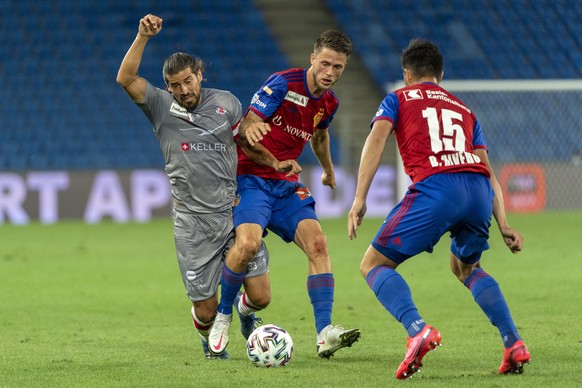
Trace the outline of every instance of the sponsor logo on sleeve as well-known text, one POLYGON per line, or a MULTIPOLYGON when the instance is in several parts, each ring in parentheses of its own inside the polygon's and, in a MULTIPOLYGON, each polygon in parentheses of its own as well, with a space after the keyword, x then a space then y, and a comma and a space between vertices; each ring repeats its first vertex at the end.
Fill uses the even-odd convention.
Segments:
POLYGON ((267 86, 264 86, 262 90, 264 91, 269 95, 270 95, 274 92, 267 86))
POLYGON ((294 103, 303 107, 307 107, 306 106, 309 100, 309 98, 307 97, 292 91, 288 91, 284 99, 294 103))
POLYGON ((255 93, 251 101, 251 105, 254 105, 258 107, 263 109, 266 108, 267 104, 265 102, 261 101, 258 94, 256 93, 255 93))

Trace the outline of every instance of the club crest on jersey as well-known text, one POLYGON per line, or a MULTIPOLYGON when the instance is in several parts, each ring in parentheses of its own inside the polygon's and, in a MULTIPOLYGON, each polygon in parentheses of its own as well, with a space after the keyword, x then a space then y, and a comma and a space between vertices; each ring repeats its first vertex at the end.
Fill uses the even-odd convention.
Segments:
POLYGON ((324 114, 324 109, 322 108, 320 108, 319 112, 314 116, 313 121, 313 128, 316 128, 319 123, 321 120, 324 114))
POLYGON ((296 189, 296 193, 301 201, 311 197, 311 194, 308 188, 298 186, 296 189))
POLYGON ((405 100, 407 101, 414 100, 419 100, 424 98, 421 90, 419 89, 410 89, 412 90, 408 90, 404 91, 405 100))
POLYGON ((224 108, 219 106, 218 108, 217 106, 216 113, 220 115, 225 115, 227 112, 228 111, 224 108))
POLYGON ((306 107, 307 104, 309 99, 308 97, 302 95, 292 91, 288 91, 284 99, 294 103, 303 107, 306 107))

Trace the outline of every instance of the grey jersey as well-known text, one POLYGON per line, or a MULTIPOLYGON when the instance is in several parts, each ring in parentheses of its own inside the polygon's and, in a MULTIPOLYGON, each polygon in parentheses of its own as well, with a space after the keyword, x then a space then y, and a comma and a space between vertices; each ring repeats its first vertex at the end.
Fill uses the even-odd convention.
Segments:
POLYGON ((201 88, 201 102, 194 110, 189 111, 176 102, 171 94, 148 83, 144 104, 138 104, 151 122, 165 160, 165 171, 170 180, 172 192, 176 208, 180 210, 201 213, 211 213, 221 211, 233 206, 236 185, 237 152, 233 134, 240 122, 242 115, 242 108, 238 99, 228 91, 201 88))

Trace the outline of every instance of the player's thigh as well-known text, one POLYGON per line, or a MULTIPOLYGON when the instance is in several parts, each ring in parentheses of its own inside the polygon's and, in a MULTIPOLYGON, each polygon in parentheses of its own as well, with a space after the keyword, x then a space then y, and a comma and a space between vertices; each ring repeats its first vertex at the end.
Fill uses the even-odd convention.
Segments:
MULTIPOLYGON (((465 222, 467 217, 477 211, 482 211, 475 204, 474 196, 481 196, 481 189, 473 187, 471 182, 478 182, 477 186, 487 185, 488 178, 479 174, 453 173, 455 174, 436 174, 412 186, 403 199, 390 213, 372 242, 373 246, 385 256, 397 263, 401 263, 409 258, 422 252, 432 252, 434 247, 444 234, 465 222)), ((478 201, 481 206, 483 201, 478 201)))
POLYGON ((318 237, 322 234, 320 225, 315 210, 315 201, 310 197, 304 197, 293 192, 282 198, 278 198, 273 209, 270 221, 267 228, 280 236, 286 242, 294 241, 297 243, 298 237, 301 241, 298 244, 303 249, 304 244, 301 242, 310 236, 303 236, 307 232, 299 230, 300 224, 305 224, 302 228, 308 231, 316 232, 318 237), (299 232, 302 236, 296 236, 299 232))
POLYGON ((265 229, 271 217, 273 199, 270 193, 269 188, 265 181, 260 178, 249 175, 244 175, 237 178, 238 185, 237 194, 237 198, 234 209, 234 224, 236 228, 243 224, 259 224, 263 231, 265 229))
POLYGON ((201 302, 213 298, 216 294, 222 273, 222 269, 225 253, 234 240, 234 232, 232 222, 232 215, 230 211, 222 213, 202 214, 181 213, 173 211, 174 223, 174 236, 179 267, 182 278, 188 297, 194 302, 201 302))
POLYGON ((418 184, 415 188, 408 191, 403 199, 389 214, 372 241, 371 245, 384 256, 398 264, 422 252, 432 252, 434 247, 452 223, 451 206, 451 201, 440 196, 436 196, 424 185, 418 184))
POLYGON ((451 252, 463 263, 471 266, 480 260, 482 252, 489 248, 488 240, 489 236, 489 230, 491 223, 493 200, 493 192, 488 178, 475 174, 467 174, 464 184, 466 188, 466 196, 468 199, 464 214, 460 219, 451 229, 451 252))

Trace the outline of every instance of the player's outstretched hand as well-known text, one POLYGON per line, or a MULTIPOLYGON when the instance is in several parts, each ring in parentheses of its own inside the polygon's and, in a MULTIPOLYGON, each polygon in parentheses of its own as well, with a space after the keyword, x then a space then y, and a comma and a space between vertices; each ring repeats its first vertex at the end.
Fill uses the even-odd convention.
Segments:
POLYGON ((366 203, 362 201, 362 202, 355 200, 348 214, 348 235, 351 240, 357 237, 357 229, 361 224, 367 209, 366 203))
POLYGON ((149 14, 140 20, 139 28, 138 31, 140 35, 147 37, 151 37, 157 35, 162 29, 162 25, 163 19, 157 16, 149 14))
POLYGON ((512 228, 508 226, 499 228, 505 243, 511 251, 513 253, 517 253, 521 251, 523 246, 524 240, 523 236, 519 232, 512 228))
POLYGON ((290 159, 291 160, 280 161, 276 164, 275 169, 278 172, 283 173, 287 173, 286 176, 289 177, 293 175, 298 174, 302 171, 302 168, 296 160, 290 159))
POLYGON ((321 181, 324 186, 328 186, 332 189, 335 189, 336 185, 335 175, 333 171, 333 169, 331 172, 327 172, 324 170, 321 177, 321 181))
POLYGON ((244 133, 240 134, 245 137, 246 141, 248 142, 250 146, 254 146, 257 143, 263 140, 263 136, 270 132, 271 128, 269 124, 264 122, 254 122, 249 125, 246 129, 244 133))

